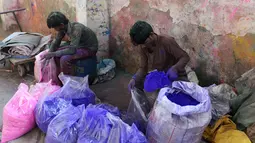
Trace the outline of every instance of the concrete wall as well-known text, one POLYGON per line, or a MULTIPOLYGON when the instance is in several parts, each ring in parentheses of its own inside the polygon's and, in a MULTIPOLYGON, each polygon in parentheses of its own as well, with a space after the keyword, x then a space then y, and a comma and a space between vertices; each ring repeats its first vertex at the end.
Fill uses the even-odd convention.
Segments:
POLYGON ((138 66, 139 59, 134 47, 132 45, 128 34, 130 28, 135 21, 140 20, 144 20, 152 24, 156 32, 160 34, 167 34, 176 38, 177 42, 184 50, 188 52, 191 58, 190 65, 196 69, 202 84, 208 84, 219 81, 220 79, 228 82, 232 82, 247 70, 255 66, 255 1, 249 0, 220 0, 216 1, 212 0, 111 0, 110 3, 111 28, 110 47, 111 55, 117 59, 119 65, 120 65, 130 72, 135 72, 138 66))
MULTIPOLYGON (((19 8, 26 8, 27 10, 22 12, 18 12, 17 15, 21 24, 23 31, 32 32, 38 32, 46 35, 49 34, 55 34, 56 31, 48 29, 46 21, 48 14, 52 11, 60 11, 66 15, 71 21, 76 21, 80 22, 89 27, 94 31, 95 31, 98 37, 100 44, 98 55, 100 57, 107 57, 108 55, 109 28, 109 16, 107 8, 107 4, 105 0, 42 0, 0 0, 0 9, 1 11, 19 8)), ((11 14, 1 16, 2 21, 1 23, 2 29, 1 27, 0 31, 2 38, 5 37, 12 32, 16 30, 17 32, 17 24, 11 14)))

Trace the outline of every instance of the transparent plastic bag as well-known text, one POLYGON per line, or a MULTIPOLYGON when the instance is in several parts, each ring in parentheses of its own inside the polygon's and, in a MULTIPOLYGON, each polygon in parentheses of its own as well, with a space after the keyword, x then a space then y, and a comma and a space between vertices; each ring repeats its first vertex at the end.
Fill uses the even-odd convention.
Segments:
POLYGON ((113 106, 109 104, 101 103, 102 104, 97 104, 93 107, 101 108, 106 110, 112 114, 119 117, 121 116, 121 114, 118 108, 113 106))
POLYGON ((79 130, 78 139, 77 143, 86 143, 84 142, 97 143, 99 142, 102 143, 147 143, 147 141, 144 135, 138 130, 134 124, 130 126, 126 124, 118 117, 110 113, 106 110, 102 108, 99 108, 93 105, 89 105, 86 109, 82 114, 82 118, 79 120, 79 124, 78 126, 79 130))
POLYGON ((60 92, 60 90, 59 90, 50 95, 48 93, 44 93, 43 97, 39 100, 35 110, 35 116, 36 122, 39 128, 45 133, 47 132, 48 126, 54 117, 55 117, 60 113, 66 109, 71 106, 71 101, 65 100, 57 96, 60 92))
POLYGON ((47 60, 42 57, 48 53, 48 50, 45 51, 43 51, 36 56, 34 57, 36 58, 34 70, 34 75, 37 82, 50 82, 48 81, 52 80, 52 84, 60 85, 60 82, 57 75, 57 67, 54 58, 49 59, 47 60))
POLYGON ((50 80, 49 82, 45 83, 36 83, 35 85, 31 86, 29 92, 37 101, 42 97, 44 92, 45 92, 46 89, 48 91, 46 92, 50 95, 56 91, 60 89, 60 86, 54 85, 53 86, 50 80))
POLYGON ((68 100, 72 100, 72 104, 75 106, 78 106, 83 104, 86 106, 90 104, 95 104, 95 99, 96 97, 94 92, 89 88, 88 77, 89 76, 84 77, 81 81, 80 78, 76 79, 70 76, 62 75, 60 74, 59 78, 60 78, 64 85, 61 89, 59 94, 57 96, 68 100))
POLYGON ((131 98, 127 112, 125 115, 122 115, 122 120, 126 123, 130 125, 131 125, 134 123, 138 128, 138 129, 144 133, 145 133, 147 125, 147 120, 148 122, 147 116, 149 113, 151 109, 151 106, 147 97, 144 92, 140 90, 135 88, 135 89, 131 91, 131 98))
POLYGON ((1 141, 4 143, 15 139, 20 137, 25 134, 31 130, 35 127, 34 110, 37 102, 35 98, 28 92, 29 87, 25 84, 21 83, 18 88, 17 92, 14 95, 5 106, 4 108, 3 115, 3 124, 2 137, 1 141))
POLYGON ((188 82, 174 81, 171 88, 167 87, 160 90, 157 100, 151 113, 148 121, 147 132, 147 137, 149 142, 160 143, 170 142, 179 143, 200 143, 203 133, 205 129, 211 120, 211 105, 210 98, 208 94, 208 90, 197 85, 196 83, 188 82), (182 106, 177 104, 168 99, 166 95, 171 94, 174 90, 180 91, 180 90, 189 95, 200 103, 196 105, 192 105, 182 106))
POLYGON ((35 56, 36 61, 35 59, 34 72, 34 76, 37 82, 41 82, 42 80, 42 75, 43 77, 42 72, 43 65, 45 62, 46 61, 41 58, 48 53, 46 52, 48 51, 42 51, 42 52, 35 56))
POLYGON ((230 101, 235 97, 237 97, 236 93, 233 91, 233 87, 230 86, 226 84, 220 84, 222 85, 215 86, 208 88, 209 93, 212 105, 212 118, 216 121, 223 116, 227 114, 231 111, 230 108, 230 101))
POLYGON ((69 78, 73 81, 79 82, 80 83, 84 82, 84 78, 82 77, 72 76, 68 75, 64 75, 63 72, 61 72, 58 77, 59 77, 59 78, 63 85, 66 84, 69 79, 69 78))
POLYGON ((86 106, 82 105, 77 107, 71 106, 70 106, 65 110, 57 115, 50 123, 48 128, 46 137, 45 142, 48 143, 76 143, 77 141, 78 136, 77 123, 80 118, 81 118, 82 114, 82 113, 85 109, 85 107, 86 106))

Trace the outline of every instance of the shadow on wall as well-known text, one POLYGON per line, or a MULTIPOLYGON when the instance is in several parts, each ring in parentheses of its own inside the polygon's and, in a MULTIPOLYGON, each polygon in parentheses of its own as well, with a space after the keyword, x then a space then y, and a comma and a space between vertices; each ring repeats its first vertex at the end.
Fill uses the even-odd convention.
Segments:
POLYGON ((207 74, 206 70, 203 68, 208 66, 205 65, 207 64, 206 61, 201 61, 197 64, 200 66, 196 68, 195 71, 197 75, 199 81, 199 85, 203 87, 207 87, 213 84, 219 84, 219 78, 215 75, 211 75, 207 74))

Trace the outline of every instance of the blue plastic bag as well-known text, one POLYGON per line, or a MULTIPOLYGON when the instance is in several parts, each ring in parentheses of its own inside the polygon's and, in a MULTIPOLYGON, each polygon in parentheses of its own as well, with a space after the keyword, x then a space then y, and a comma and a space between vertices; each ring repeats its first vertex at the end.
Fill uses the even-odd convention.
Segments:
POLYGON ((121 116, 121 114, 118 108, 113 106, 109 104, 97 104, 93 107, 101 108, 106 110, 112 114, 119 117, 121 116))
POLYGON ((78 106, 83 104, 86 106, 90 104, 95 104, 95 93, 89 88, 88 77, 89 76, 87 76, 83 78, 68 76, 61 74, 58 76, 64 85, 61 89, 59 95, 57 96, 68 100, 72 100, 72 104, 75 106, 78 106))
POLYGON ((49 125, 47 132, 47 134, 45 140, 46 143, 76 143, 77 141, 78 136, 77 123, 80 118, 81 118, 82 114, 82 113, 85 109, 85 106, 83 105, 77 106, 79 107, 70 106, 64 111, 59 114, 53 119, 49 125))
POLYGON ((57 91, 51 95, 48 96, 46 93, 38 102, 36 106, 35 112, 35 116, 36 122, 39 128, 45 133, 47 132, 48 125, 50 124, 51 120, 61 112, 67 108, 71 106, 71 101, 68 101, 55 96, 57 93, 58 95, 60 91, 59 90, 57 91))
POLYGON ((135 125, 130 126, 124 123, 119 117, 115 116, 107 111, 108 110, 91 105, 90 104, 82 114, 82 118, 79 120, 78 131, 78 139, 77 143, 88 143, 86 142, 93 143, 128 143, 147 143, 147 140, 143 134, 137 129, 135 125))
POLYGON ((144 82, 144 87, 145 91, 149 92, 153 92, 154 91, 165 87, 171 85, 172 82, 169 79, 166 73, 165 75, 165 72, 160 72, 156 70, 157 71, 153 71, 149 73, 146 77, 146 78, 144 82))

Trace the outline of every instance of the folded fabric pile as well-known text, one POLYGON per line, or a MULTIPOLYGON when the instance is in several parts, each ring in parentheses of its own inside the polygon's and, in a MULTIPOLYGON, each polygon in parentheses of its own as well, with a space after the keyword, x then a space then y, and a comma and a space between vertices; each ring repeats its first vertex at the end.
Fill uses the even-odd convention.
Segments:
POLYGON ((11 56, 20 55, 30 57, 34 56, 40 52, 44 47, 46 45, 50 42, 51 38, 51 36, 44 36, 38 33, 17 32, 16 32, 4 39, 0 45, 0 51, 8 54, 13 55, 11 56))

